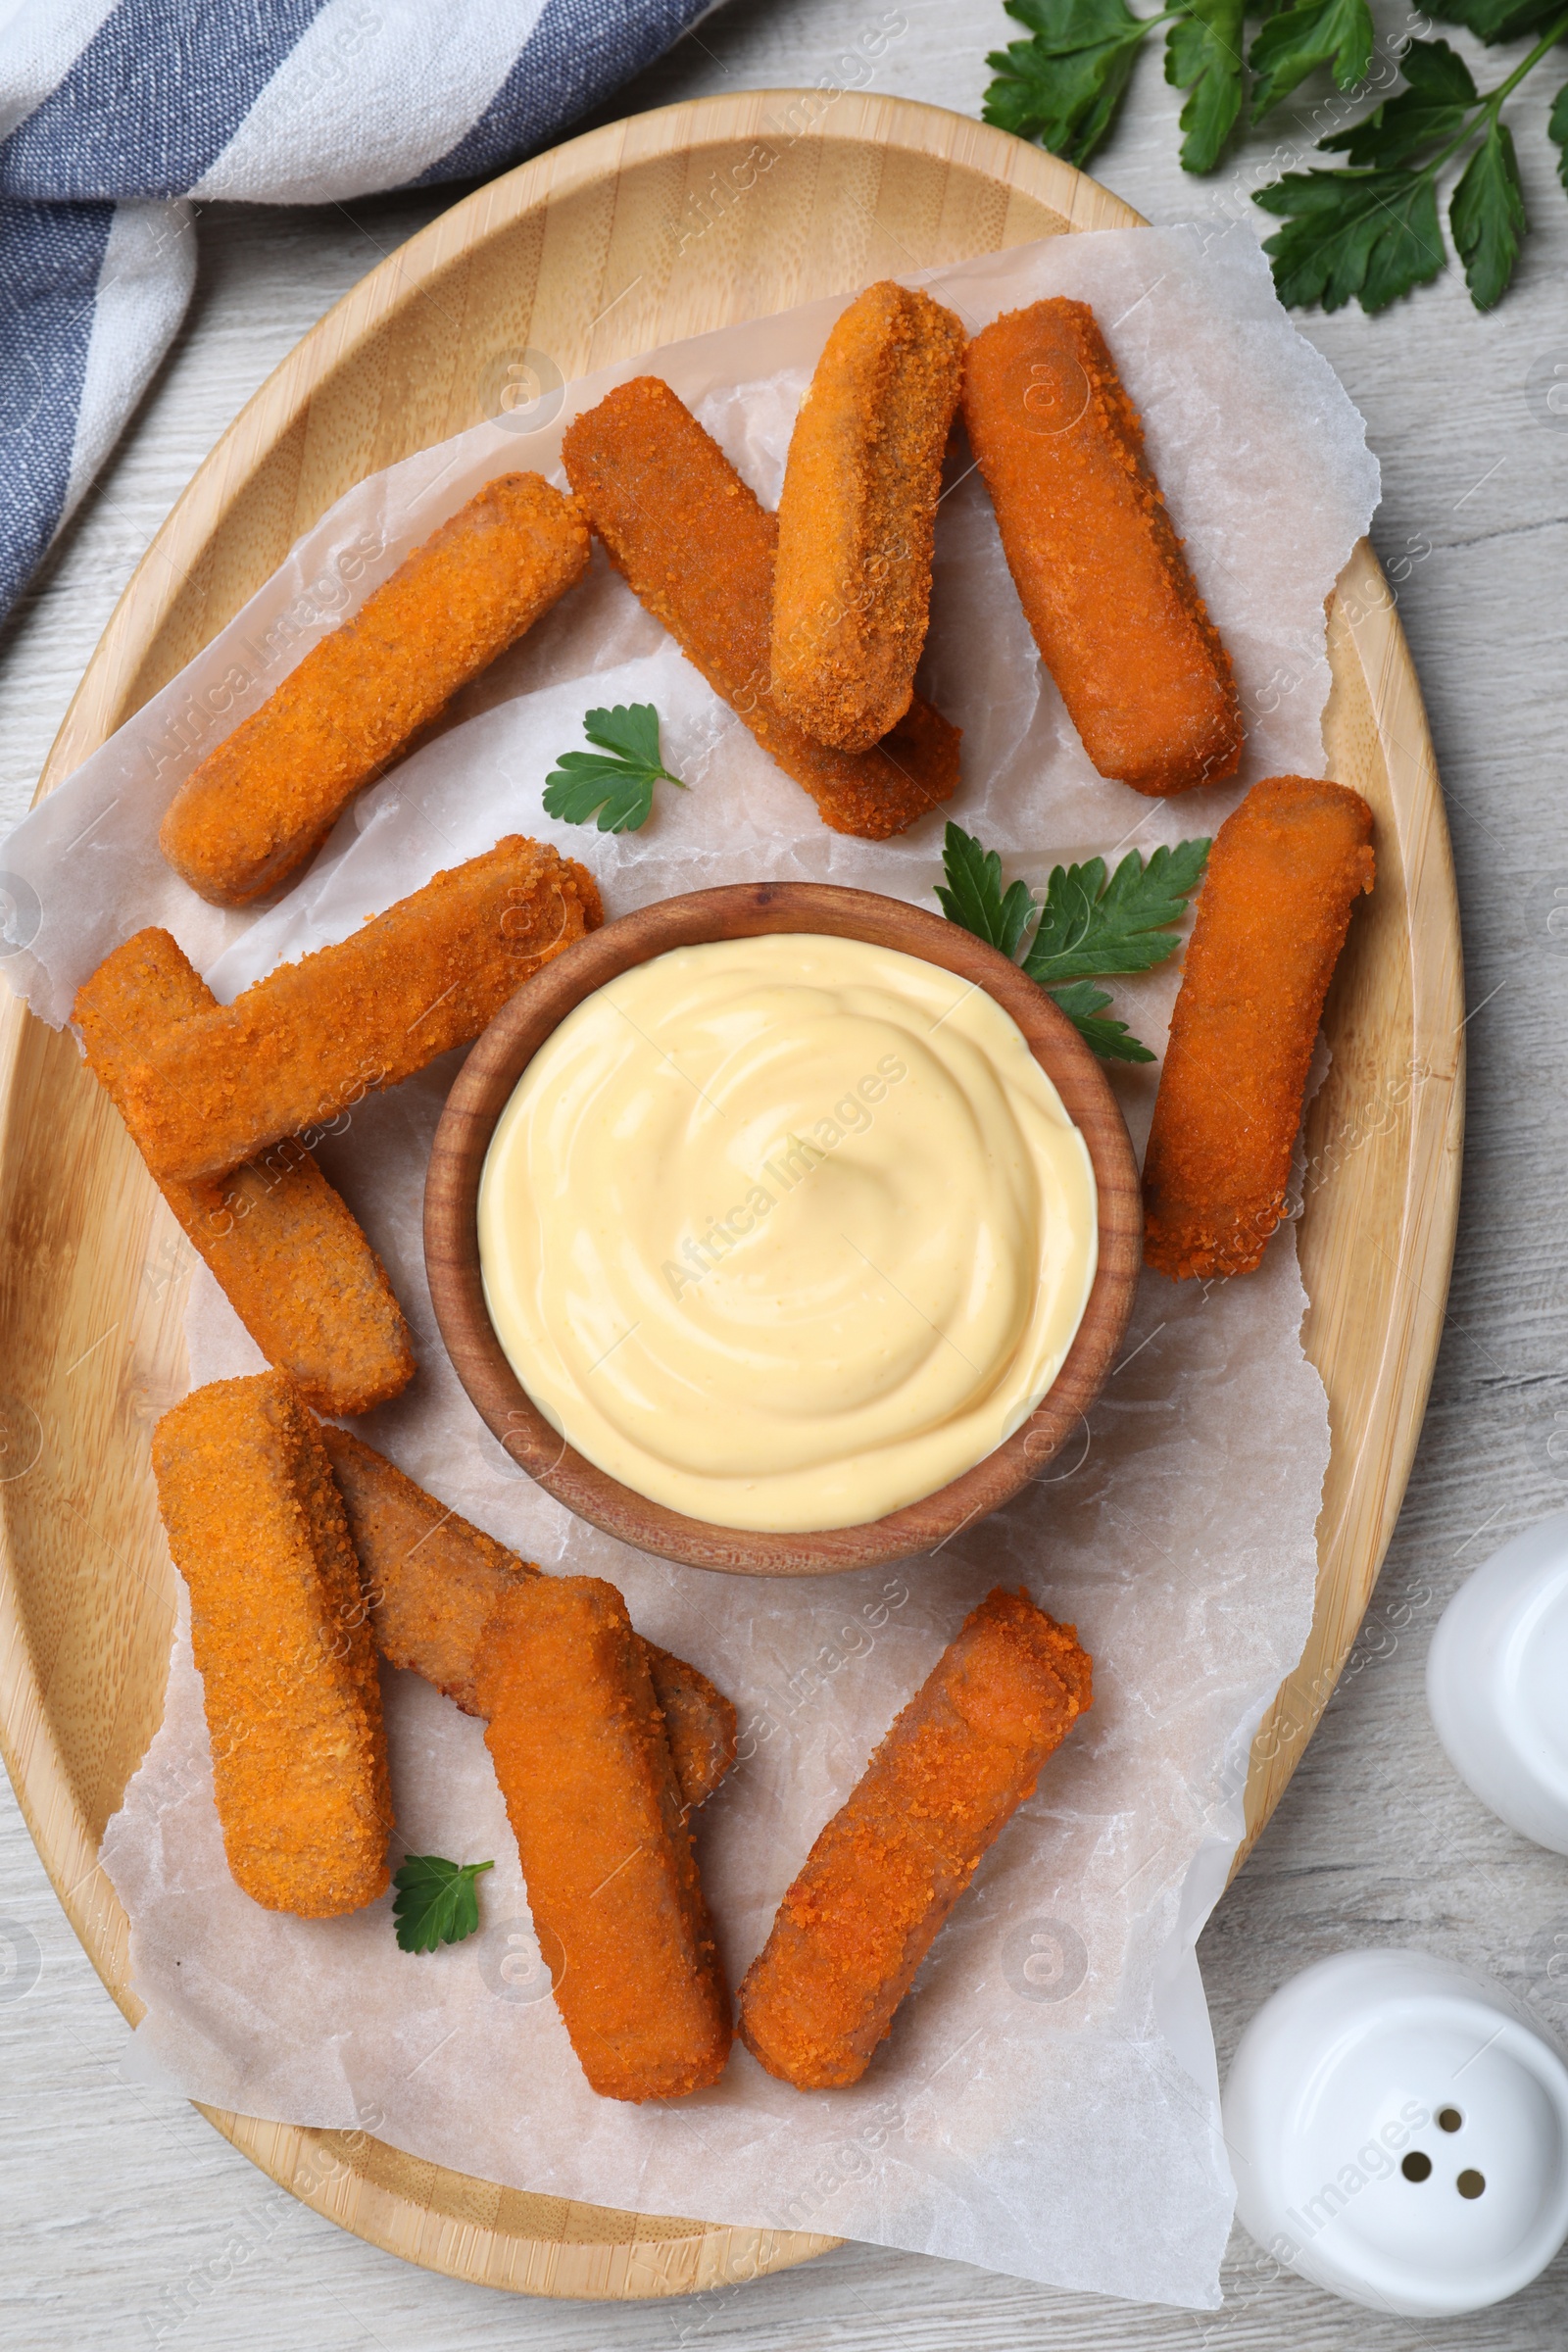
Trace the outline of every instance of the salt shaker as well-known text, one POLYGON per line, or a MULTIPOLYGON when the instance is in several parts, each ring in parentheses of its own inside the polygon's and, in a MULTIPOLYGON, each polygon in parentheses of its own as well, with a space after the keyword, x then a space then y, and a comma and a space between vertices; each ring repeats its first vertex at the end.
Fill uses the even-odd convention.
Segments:
POLYGON ((1420 2320, 1451 2316, 1493 2304, 1521 2289, 1550 2262, 1568 2233, 1568 2064, 1509 2005, 1498 1987, 1418 1951, 1385 1949, 1345 1953, 1310 1966, 1268 1999, 1242 2035, 1223 2094, 1224 2126, 1238 2180, 1238 2215, 1249 2233, 1286 2267, 1354 2303, 1420 2320))
POLYGON ((1429 1648, 1427 1671, 1428 1705, 1438 1736, 1455 1769, 1482 1802, 1521 1835, 1556 1852, 1568 1855, 1568 1512, 1553 1514, 1506 1544, 1473 1574, 1446 1609, 1429 1648))

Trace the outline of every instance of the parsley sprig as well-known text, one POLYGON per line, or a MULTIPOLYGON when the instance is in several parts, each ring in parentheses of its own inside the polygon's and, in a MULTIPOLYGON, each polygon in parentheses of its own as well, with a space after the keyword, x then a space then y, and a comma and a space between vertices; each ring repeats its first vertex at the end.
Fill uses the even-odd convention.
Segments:
POLYGON ((1119 0, 1004 0, 1008 14, 1029 28, 1031 37, 988 55, 987 63, 997 76, 985 93, 981 112, 988 122, 1040 142, 1076 165, 1084 166, 1109 131, 1142 43, 1165 17, 1139 19, 1119 0))
MULTIPOLYGON (((1465 62, 1444 41, 1410 41, 1399 58, 1406 85, 1351 126, 1319 142, 1324 153, 1345 152, 1348 167, 1293 172, 1255 193, 1253 201, 1288 223, 1267 241, 1279 293, 1286 304, 1335 309, 1353 299, 1373 313, 1437 276, 1447 261, 1439 209, 1439 175, 1463 158, 1448 207, 1448 223, 1474 303, 1489 310, 1507 289, 1528 225, 1513 139, 1501 110, 1526 76, 1568 35, 1565 0, 1427 0, 1428 13, 1494 44, 1533 37, 1531 50, 1495 87, 1479 91, 1465 62)), ((1181 118, 1183 167, 1194 173, 1212 171, 1235 132, 1269 114, 1315 70, 1327 66, 1342 92, 1354 92, 1371 68, 1375 37, 1367 0, 1191 0, 1140 18, 1121 0, 1004 0, 1006 9, 1031 34, 988 59, 995 74, 982 107, 986 121, 1039 141, 1081 167, 1112 127, 1142 43, 1164 28, 1166 79, 1189 94, 1181 118)), ((1547 124, 1568 189, 1568 92, 1557 94, 1547 124)))
POLYGON ((1186 170, 1197 174, 1212 170, 1244 113, 1246 102, 1241 65, 1244 0, 1193 0, 1190 9, 1173 17, 1167 36, 1164 75, 1168 83, 1189 93, 1179 123, 1184 136, 1179 158, 1186 170))
POLYGON ((1194 173, 1212 171, 1237 126, 1262 117, 1318 66, 1329 65, 1341 89, 1352 87, 1367 72, 1375 39, 1367 0, 1306 0, 1282 10, 1262 0, 1189 0, 1147 17, 1135 17, 1122 0, 1004 0, 1007 13, 1030 29, 1030 36, 987 57, 996 78, 984 93, 984 120, 1039 141, 1082 167, 1111 128, 1140 48, 1152 32, 1165 27, 1165 79, 1189 94, 1181 119, 1183 167, 1194 173), (1249 15, 1265 20, 1246 58, 1244 20, 1249 15), (1249 95, 1247 64, 1255 77, 1249 95))
MULTIPOLYGON (((1346 153, 1349 169, 1291 173, 1253 199, 1288 224, 1266 242, 1282 301, 1334 310, 1352 298, 1373 313, 1439 273, 1447 262, 1438 207, 1438 175, 1463 149, 1469 154, 1449 201, 1449 224, 1473 302, 1481 311, 1494 307, 1508 286, 1528 224, 1511 129, 1501 119, 1501 107, 1520 82, 1568 31, 1568 12, 1557 18, 1510 74, 1493 90, 1479 93, 1468 66, 1446 41, 1411 41, 1401 63, 1407 86, 1351 127, 1320 142, 1324 151, 1346 153)), ((1521 11, 1504 20, 1490 0, 1447 0, 1432 13, 1514 22, 1521 11)), ((1550 127, 1564 115, 1564 94, 1559 95, 1550 127)))
POLYGON ((1330 66, 1337 88, 1348 92, 1364 79, 1370 67, 1374 48, 1374 32, 1367 0, 1305 0, 1277 14, 1255 6, 1252 12, 1266 18, 1252 44, 1248 63, 1255 78, 1250 95, 1253 119, 1261 120, 1274 106, 1294 91, 1312 70, 1330 66))
POLYGON ((1105 1058, 1147 1063, 1155 1057, 1117 1019, 1102 1017, 1112 998, 1088 984, 1095 978, 1148 971, 1175 953, 1181 942, 1173 928, 1201 878, 1210 845, 1206 838, 1156 849, 1148 859, 1131 850, 1110 874, 1100 857, 1080 865, 1053 868, 1043 904, 1018 879, 1003 890, 1001 858, 950 821, 944 842, 944 882, 935 888, 945 914, 1015 961, 1032 922, 1035 932, 1022 958, 1022 969, 1048 992, 1095 1052, 1105 1058))
POLYGON ((655 705, 632 705, 587 710, 582 724, 587 740, 598 748, 593 752, 572 751, 561 756, 546 780, 543 804, 548 813, 572 823, 588 823, 597 815, 598 830, 612 832, 640 829, 652 812, 655 784, 662 780, 686 790, 682 780, 662 764, 659 715, 655 705))
POLYGON ((439 1856, 409 1855, 393 1876, 396 1942, 404 1952, 432 1952, 438 1944, 460 1942, 478 1930, 479 1920, 475 1879, 495 1866, 492 1860, 461 1865, 439 1856))

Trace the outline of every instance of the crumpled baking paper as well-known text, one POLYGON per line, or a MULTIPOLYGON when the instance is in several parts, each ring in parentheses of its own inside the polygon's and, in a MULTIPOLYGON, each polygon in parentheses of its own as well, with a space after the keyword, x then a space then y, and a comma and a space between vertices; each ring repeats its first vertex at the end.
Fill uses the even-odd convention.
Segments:
MULTIPOLYGON (((359 1426, 436 1494, 548 1568, 609 1576, 646 1635, 701 1664, 738 1702, 742 1760, 701 1818, 699 1855, 732 1980, 759 1948, 780 1895, 896 1712, 984 1592, 1005 1581, 1075 1626, 1095 1660, 1095 1702, 982 1866, 858 2087, 802 2097, 738 2051, 718 2086, 670 2108, 630 2109, 587 2090, 552 2003, 480 1728, 412 1676, 384 1674, 398 1838, 406 1849, 494 1860, 474 1939, 426 1957, 397 1951, 386 1898, 352 1919, 313 1924, 259 1910, 224 1870, 185 1615, 175 1637, 165 1721, 104 1839, 104 1860, 130 1917, 133 1983, 147 2006, 132 2063, 199 2099, 282 2121, 369 2130, 413 2154, 529 2190, 718 2222, 834 2232, 1131 2298, 1212 2307, 1234 2196, 1219 2131, 1215 2060, 1194 1945, 1236 1852, 1250 1735, 1309 1630, 1328 1423, 1323 1389, 1298 1347, 1304 1298, 1289 1227, 1253 1276, 1225 1285, 1143 1280, 1123 1357, 1080 1433, 1016 1500, 927 1558, 827 1581, 737 1580, 650 1560, 576 1521, 513 1467, 465 1398, 437 1339, 421 1267, 419 1205, 428 1142, 460 1056, 359 1107, 319 1154, 379 1249, 415 1330, 420 1369, 410 1391, 359 1426)), ((558 479, 561 428, 618 380, 658 371, 693 405, 765 502, 775 501, 798 399, 840 303, 828 302, 645 355, 402 463, 346 496, 212 645, 10 837, 11 980, 56 1024, 99 957, 140 924, 166 922, 224 998, 515 829, 547 838, 595 868, 611 916, 677 891, 759 876, 832 879, 932 906, 943 818, 876 846, 831 834, 604 564, 451 709, 441 731, 357 803, 306 876, 261 914, 225 914, 197 901, 158 858, 156 823, 189 766, 417 542, 498 469, 531 466, 558 479), (656 703, 667 761, 692 789, 662 792, 645 831, 615 838, 543 817, 542 781, 593 704, 656 703)), ((1241 778, 1164 805, 1096 777, 1035 655, 968 453, 949 460, 923 691, 964 729, 964 784, 949 812, 1041 887, 1054 862, 1209 832, 1259 775, 1323 771, 1324 601, 1377 501, 1361 421, 1325 363, 1288 324, 1253 241, 1179 228, 1059 237, 919 277, 971 325, 1052 292, 1091 300, 1129 385, 1200 585, 1235 659, 1250 733, 1241 778)), ((195 1271, 188 1326, 193 1383, 258 1368, 259 1356, 205 1271, 195 1271)), ((1157 1050, 1177 982, 1172 969, 1115 984, 1116 1009, 1157 1050)), ((1140 1147, 1153 1099, 1152 1072, 1114 1075, 1140 1147)))

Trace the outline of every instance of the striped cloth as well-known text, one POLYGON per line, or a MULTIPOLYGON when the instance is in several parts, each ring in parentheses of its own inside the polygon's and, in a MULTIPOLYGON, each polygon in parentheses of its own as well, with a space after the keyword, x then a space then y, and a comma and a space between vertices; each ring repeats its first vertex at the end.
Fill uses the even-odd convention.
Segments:
POLYGON ((656 58, 713 7, 715 0, 0 0, 0 616, 9 610, 41 556, 107 456, 179 323, 194 279, 193 197, 311 204, 488 173, 546 142, 656 58))

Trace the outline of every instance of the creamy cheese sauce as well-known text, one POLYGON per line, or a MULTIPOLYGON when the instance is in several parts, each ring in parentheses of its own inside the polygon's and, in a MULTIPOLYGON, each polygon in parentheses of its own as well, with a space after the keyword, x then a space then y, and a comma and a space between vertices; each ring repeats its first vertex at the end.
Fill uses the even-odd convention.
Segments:
POLYGON ((983 990, 920 959, 847 938, 784 933, 675 950, 624 973, 582 1002, 535 1054, 498 1123, 480 1178, 478 1227, 484 1294, 502 1348, 534 1402, 581 1454, 643 1495, 703 1521, 755 1531, 801 1532, 856 1525, 929 1494, 988 1454, 1027 1417, 1057 1374, 1084 1313, 1098 1259, 1096 1189, 1088 1149, 1015 1024, 983 990))

